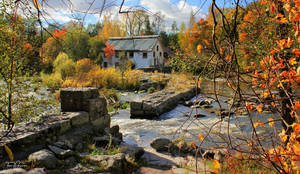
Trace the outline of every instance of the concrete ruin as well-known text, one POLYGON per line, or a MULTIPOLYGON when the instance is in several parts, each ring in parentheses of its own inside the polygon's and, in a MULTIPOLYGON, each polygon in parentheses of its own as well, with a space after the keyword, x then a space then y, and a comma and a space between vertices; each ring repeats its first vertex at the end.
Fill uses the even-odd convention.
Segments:
POLYGON ((131 118, 140 118, 151 119, 159 117, 162 114, 171 110, 176 107, 179 101, 184 100, 188 100, 193 97, 194 97, 196 92, 196 88, 192 88, 184 91, 176 91, 163 90, 149 95, 141 99, 134 101, 130 102, 130 108, 131 118))
POLYGON ((91 134, 104 132, 105 129, 110 127, 110 117, 107 110, 107 104, 105 99, 99 96, 98 90, 95 88, 67 88, 61 90, 60 96, 61 100, 61 113, 57 115, 51 115, 43 117, 37 122, 32 122, 16 126, 9 135, 0 140, 0 162, 7 161, 8 157, 3 148, 5 144, 11 149, 15 156, 15 160, 26 158, 29 153, 45 148, 48 144, 57 143, 57 142, 65 144, 68 148, 73 149, 77 148, 82 143, 85 136, 89 136, 91 134))

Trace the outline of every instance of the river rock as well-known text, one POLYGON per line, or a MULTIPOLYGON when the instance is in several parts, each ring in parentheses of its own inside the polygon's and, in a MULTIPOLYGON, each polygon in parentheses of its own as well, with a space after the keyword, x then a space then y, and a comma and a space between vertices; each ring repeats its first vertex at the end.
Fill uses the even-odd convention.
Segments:
POLYGON ((74 154, 73 151, 68 149, 69 150, 62 149, 58 147, 54 146, 48 145, 48 148, 59 158, 63 159, 73 155, 74 154))
POLYGON ((157 138, 153 140, 150 144, 150 146, 156 150, 157 151, 168 151, 173 144, 172 141, 166 138, 157 138))
POLYGON ((205 105, 209 105, 213 103, 215 101, 212 99, 206 99, 202 100, 196 100, 193 102, 195 106, 196 105, 201 105, 199 106, 205 105))
POLYGON ((214 106, 206 104, 205 105, 201 105, 201 108, 204 109, 212 108, 214 106))
POLYGON ((224 159, 226 151, 225 149, 217 149, 215 150, 206 150, 204 154, 203 155, 204 158, 208 159, 212 159, 222 162, 224 159))
POLYGON ((9 169, 0 171, 0 174, 25 174, 26 172, 27 171, 21 168, 12 168, 14 169, 9 169))
POLYGON ((106 131, 114 137, 120 140, 121 142, 123 140, 123 136, 122 133, 119 132, 120 128, 119 129, 119 125, 115 125, 113 126, 106 131))
POLYGON ((31 170, 26 173, 27 174, 46 174, 46 172, 44 168, 35 168, 31 170))
POLYGON ((183 101, 183 105, 189 107, 193 105, 193 102, 189 101, 185 101, 184 103, 183 101))
POLYGON ((199 114, 194 114, 193 117, 198 118, 202 118, 207 116, 203 114, 201 114, 197 113, 199 114))
POLYGON ((219 111, 218 110, 217 115, 218 115, 222 117, 223 118, 224 117, 233 115, 235 113, 233 111, 223 110, 219 111))
POLYGON ((109 172, 117 174, 122 173, 126 173, 127 169, 128 171, 127 162, 125 156, 125 154, 121 153, 119 153, 115 155, 98 155, 90 156, 89 159, 92 163, 99 164, 104 167, 104 170, 109 172))
POLYGON ((56 168, 58 163, 58 159, 55 157, 54 153, 46 149, 44 149, 33 153, 29 155, 28 159, 29 161, 33 161, 36 167, 37 166, 46 167, 48 169, 52 169, 56 168))
POLYGON ((121 143, 120 148, 120 152, 125 154, 126 156, 127 161, 129 159, 139 160, 144 153, 144 149, 142 147, 138 147, 124 143, 121 143))

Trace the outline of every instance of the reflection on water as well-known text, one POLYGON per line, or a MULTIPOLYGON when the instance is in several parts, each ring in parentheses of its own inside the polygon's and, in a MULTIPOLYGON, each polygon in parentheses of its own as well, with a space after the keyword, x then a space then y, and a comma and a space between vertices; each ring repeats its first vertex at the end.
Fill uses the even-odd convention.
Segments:
MULTIPOLYGON (((235 146, 243 142, 242 139, 249 139, 252 134, 252 128, 250 120, 247 116, 237 115, 237 114, 230 118, 226 118, 222 120, 214 113, 210 113, 206 110, 198 108, 193 109, 179 104, 176 108, 160 116, 160 118, 155 120, 137 119, 130 119, 130 110, 122 110, 116 115, 112 116, 112 125, 119 125, 124 137, 124 141, 128 143, 144 147, 149 147, 150 142, 155 138, 160 137, 164 137, 172 139, 180 137, 184 137, 187 141, 200 142, 198 135, 200 133, 205 136, 205 135, 209 134, 202 146, 207 147, 224 145, 224 142, 229 141, 229 135, 235 146), (198 118, 192 117, 196 113, 206 115, 206 117, 198 118)), ((196 99, 204 99, 208 97, 212 91, 211 82, 207 81, 203 81, 201 88, 201 94, 190 100, 192 101, 196 99)), ((256 113, 251 113, 251 117, 255 123, 258 119, 262 122, 266 122, 269 117, 276 118, 279 116, 275 114, 267 114, 259 115, 256 113)), ((219 81, 217 87, 221 91, 223 95, 229 95, 231 92, 229 88, 221 81, 219 81)), ((262 136, 268 136, 273 135, 272 131, 269 132, 269 126, 266 124, 264 128, 257 128, 258 133, 262 136)), ((220 102, 223 108, 227 108, 227 103, 225 103, 226 97, 220 97, 220 102)), ((131 96, 131 98, 136 98, 141 97, 146 94, 126 94, 126 96, 131 96), (136 97, 132 97, 132 95, 136 95, 136 97)), ((280 128, 280 122, 275 123, 275 127, 280 128)), ((213 103, 213 108, 217 110, 217 103, 213 103)), ((270 142, 262 142, 266 145, 270 142)))

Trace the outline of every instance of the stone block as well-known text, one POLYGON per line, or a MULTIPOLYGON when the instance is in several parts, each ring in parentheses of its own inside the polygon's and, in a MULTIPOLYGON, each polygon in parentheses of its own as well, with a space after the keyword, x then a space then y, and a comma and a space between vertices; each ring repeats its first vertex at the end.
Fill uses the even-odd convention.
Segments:
POLYGON ((61 89, 60 94, 61 104, 61 108, 62 112, 87 111, 82 109, 87 108, 87 100, 90 99, 97 98, 99 95, 97 88, 63 88, 65 89, 61 89))
POLYGON ((109 115, 104 115, 106 116, 103 116, 95 120, 91 121, 91 123, 95 128, 98 131, 103 131, 103 133, 105 128, 110 128, 110 123, 111 119, 109 115))
POLYGON ((105 99, 101 97, 93 99, 89 99, 88 102, 87 100, 88 104, 86 109, 89 113, 89 120, 92 121, 97 119, 101 117, 102 116, 106 115, 108 113, 107 108, 107 104, 105 99))
POLYGON ((133 110, 141 110, 142 108, 142 102, 135 101, 131 101, 133 102, 130 102, 130 108, 133 110))
POLYGON ((143 110, 146 111, 151 111, 153 108, 150 102, 146 102, 148 103, 144 102, 143 105, 143 110))
POLYGON ((70 118, 71 126, 74 127, 82 125, 89 122, 89 114, 86 112, 73 112, 75 113, 70 113, 70 115, 68 117, 70 118))
POLYGON ((71 124, 70 120, 62 120, 60 121, 59 122, 60 126, 60 130, 59 133, 62 134, 66 132, 71 129, 71 124))

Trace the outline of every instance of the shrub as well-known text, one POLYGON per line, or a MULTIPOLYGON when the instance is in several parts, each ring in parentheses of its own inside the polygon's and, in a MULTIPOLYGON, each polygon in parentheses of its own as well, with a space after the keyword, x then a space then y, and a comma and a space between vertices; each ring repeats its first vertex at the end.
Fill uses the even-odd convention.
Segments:
POLYGON ((126 89, 137 90, 139 88, 140 84, 140 78, 142 74, 142 71, 138 70, 127 70, 124 74, 124 79, 122 79, 122 82, 119 87, 121 89, 126 89))
POLYGON ((61 51, 53 63, 54 71, 56 73, 60 73, 63 80, 70 76, 73 76, 75 73, 75 64, 72 59, 70 59, 66 53, 62 52, 61 51))
POLYGON ((156 89, 154 87, 150 87, 149 89, 148 87, 147 93, 154 93, 156 89))
POLYGON ((61 77, 60 73, 47 74, 41 73, 42 83, 47 86, 52 90, 54 91, 55 89, 59 89, 61 86, 63 82, 62 78, 61 77))

